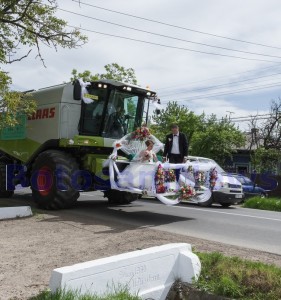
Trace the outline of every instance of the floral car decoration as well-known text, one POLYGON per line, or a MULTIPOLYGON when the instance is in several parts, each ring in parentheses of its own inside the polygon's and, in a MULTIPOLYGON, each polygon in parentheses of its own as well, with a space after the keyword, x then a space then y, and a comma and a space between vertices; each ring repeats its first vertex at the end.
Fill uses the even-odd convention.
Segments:
POLYGON ((195 203, 207 201, 211 196, 211 192, 215 186, 218 178, 218 173, 215 167, 210 166, 207 170, 205 165, 200 162, 187 161, 186 163, 178 164, 156 162, 142 163, 137 160, 138 154, 143 152, 147 147, 145 143, 146 140, 152 140, 154 144, 153 149, 154 153, 158 153, 164 146, 156 137, 152 135, 146 126, 141 126, 131 133, 129 133, 113 143, 113 151, 108 160, 104 162, 103 166, 109 168, 109 174, 110 188, 131 193, 144 194, 154 197, 166 205, 173 205, 177 204, 183 200, 187 200, 195 203), (118 159, 123 154, 127 155, 130 160, 118 159), (179 180, 177 181, 175 170, 179 171, 179 180), (125 168, 119 169, 119 167, 122 163, 126 163, 125 168))
POLYGON ((131 134, 131 139, 133 140, 137 140, 144 141, 151 135, 149 130, 146 126, 142 126, 138 128, 133 132, 131 134))
POLYGON ((188 185, 184 184, 185 185, 181 186, 178 192, 178 196, 180 200, 185 200, 191 197, 196 195, 195 189, 192 187, 188 185))

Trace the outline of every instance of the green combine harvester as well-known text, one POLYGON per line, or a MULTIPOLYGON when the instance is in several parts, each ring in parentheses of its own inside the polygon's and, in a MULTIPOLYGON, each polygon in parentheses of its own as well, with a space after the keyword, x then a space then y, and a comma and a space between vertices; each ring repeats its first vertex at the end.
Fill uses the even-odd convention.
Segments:
POLYGON ((150 103, 156 99, 156 93, 140 87, 112 80, 101 80, 92 82, 86 87, 78 80, 73 83, 63 84, 42 89, 32 92, 32 97, 37 101, 37 111, 27 118, 26 116, 19 116, 19 124, 12 128, 6 128, 0 132, 0 198, 12 197, 19 184, 23 187, 31 187, 33 198, 42 209, 60 209, 73 207, 79 197, 79 191, 101 190, 111 203, 119 204, 132 202, 138 198, 138 194, 123 191, 111 190, 108 174, 108 169, 103 168, 103 163, 112 152, 112 145, 115 140, 134 130, 143 123, 147 121, 150 103))

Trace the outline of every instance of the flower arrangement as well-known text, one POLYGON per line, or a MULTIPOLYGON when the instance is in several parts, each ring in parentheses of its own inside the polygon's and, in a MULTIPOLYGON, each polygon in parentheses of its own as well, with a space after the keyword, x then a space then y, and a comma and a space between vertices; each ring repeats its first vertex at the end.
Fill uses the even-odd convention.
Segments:
POLYGON ((142 126, 138 128, 133 132, 132 131, 131 138, 133 140, 138 140, 143 141, 147 139, 150 135, 150 133, 149 129, 145 126, 142 126))
POLYGON ((187 172, 193 172, 193 168, 190 164, 187 169, 187 172))
POLYGON ((164 184, 165 182, 165 173, 161 164, 159 164, 155 175, 155 179, 156 193, 165 193, 166 189, 164 184))
POLYGON ((216 168, 214 168, 210 170, 209 174, 209 178, 210 188, 211 190, 215 187, 218 176, 218 174, 216 170, 216 168))
POLYGON ((206 179, 205 172, 201 171, 196 171, 195 173, 194 171, 194 176, 195 182, 197 186, 201 186, 205 184, 206 183, 206 179))
POLYGON ((175 172, 172 168, 171 170, 166 170, 165 173, 165 182, 172 182, 176 181, 176 177, 175 172))
POLYGON ((185 184, 181 187, 180 188, 178 192, 178 196, 180 200, 187 199, 195 195, 196 193, 194 189, 192 188, 194 187, 189 186, 185 184))

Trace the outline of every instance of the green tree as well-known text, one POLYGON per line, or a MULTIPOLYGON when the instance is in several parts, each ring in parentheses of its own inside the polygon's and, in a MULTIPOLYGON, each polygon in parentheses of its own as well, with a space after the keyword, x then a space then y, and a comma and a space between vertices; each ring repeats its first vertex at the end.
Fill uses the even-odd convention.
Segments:
POLYGON ((280 166, 281 160, 281 155, 280 150, 276 149, 265 149, 264 147, 260 147, 256 150, 255 150, 251 158, 251 161, 254 167, 258 173, 271 172, 279 171, 277 170, 279 164, 280 166))
POLYGON ((251 130, 250 141, 251 148, 256 149, 251 157, 251 162, 255 169, 259 172, 278 171, 276 172, 280 173, 280 166, 278 170, 278 165, 280 165, 281 159, 281 98, 277 98, 279 99, 271 101, 271 105, 268 116, 265 121, 260 121, 258 116, 254 116, 251 120, 249 126, 251 130))
MULTIPOLYGON (((70 31, 66 30, 67 23, 63 20, 56 17, 55 13, 57 9, 57 0, 48 0, 48 4, 44 4, 44 0, 0 0, 0 61, 3 65, 8 64, 21 60, 28 56, 35 47, 37 54, 44 65, 44 61, 40 49, 43 44, 53 48, 57 50, 58 47, 69 48, 75 48, 80 46, 86 42, 87 38, 75 29, 70 31), (19 55, 21 47, 29 49, 23 55, 19 55)), ((12 126, 17 124, 17 116, 21 113, 31 113, 35 106, 31 99, 24 97, 22 93, 17 93, 8 89, 12 81, 11 77, 4 70, 0 68, 0 112, 6 112, 1 114, 1 120, 0 128, 5 125, 12 126)))
POLYGON ((38 56, 43 60, 40 50, 40 46, 43 44, 57 49, 57 47, 70 48, 74 48, 80 46, 88 39, 80 33, 77 29, 69 30, 71 31, 66 30, 67 22, 56 17, 55 14, 57 10, 57 0, 48 0, 48 4, 44 4, 45 1, 41 0, 1 0, 0 5, 0 62, 5 64, 14 62, 22 59, 31 53, 34 46, 35 46, 38 56), (18 51, 21 46, 27 46, 32 49, 27 50, 25 54, 19 57, 13 57, 20 51, 18 51))
POLYGON ((126 68, 122 66, 120 66, 116 63, 112 63, 104 66, 105 69, 105 73, 101 73, 93 74, 88 70, 83 71, 85 72, 79 72, 75 69, 72 70, 72 76, 69 80, 73 81, 80 78, 85 82, 90 81, 88 82, 94 81, 100 79, 110 79, 119 81, 132 84, 137 84, 137 81, 134 69, 130 68, 126 68))
POLYGON ((165 109, 160 110, 160 114, 157 114, 155 110, 152 119, 156 124, 150 125, 153 132, 157 137, 163 141, 165 140, 165 136, 170 132, 170 128, 173 123, 176 123, 179 127, 181 132, 185 133, 188 139, 190 145, 191 146, 194 133, 202 128, 202 123, 204 118, 204 114, 198 116, 196 115, 186 107, 182 105, 177 104, 177 102, 169 102, 165 109))
POLYGON ((201 156, 211 158, 215 160, 220 164, 224 164, 226 158, 231 157, 234 152, 237 148, 242 147, 245 143, 245 137, 243 133, 237 128, 235 126, 228 118, 217 119, 216 115, 212 114, 209 118, 204 118, 201 128, 195 132, 192 142, 191 147, 192 151, 192 155, 201 156))

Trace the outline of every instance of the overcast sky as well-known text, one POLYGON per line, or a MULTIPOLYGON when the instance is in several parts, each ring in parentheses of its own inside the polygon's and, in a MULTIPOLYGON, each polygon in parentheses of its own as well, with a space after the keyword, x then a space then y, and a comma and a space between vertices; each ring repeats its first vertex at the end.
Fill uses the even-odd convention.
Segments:
POLYGON ((164 47, 87 32, 89 42, 81 48, 75 50, 42 48, 42 52, 47 68, 43 66, 39 59, 35 59, 36 53, 35 48, 27 59, 5 67, 13 78, 14 87, 22 90, 35 89, 61 83, 70 79, 71 69, 75 68, 79 71, 90 70, 94 73, 103 72, 103 65, 115 62, 125 67, 134 69, 140 86, 149 86, 153 90, 157 91, 163 103, 173 100, 178 101, 197 113, 204 112, 208 114, 214 113, 221 117, 227 115, 234 117, 246 116, 258 113, 263 114, 268 112, 271 100, 280 97, 281 77, 281 4, 279 0, 175 0, 171 1, 163 0, 80 0, 85 3, 185 28, 183 29, 138 19, 89 6, 70 0, 58 0, 59 8, 87 16, 88 18, 58 10, 57 15, 66 20, 70 25, 109 34, 117 35, 159 44, 205 52, 212 52, 220 55, 212 55, 172 48, 164 47), (88 17, 96 18, 150 32, 173 37, 173 39, 141 32, 94 20, 88 17), (261 54, 257 55, 215 48, 186 42, 187 41, 207 44, 213 46, 261 54), (212 36, 217 35, 249 42, 271 46, 267 47, 212 36), (237 90, 253 89, 251 92, 237 93, 237 90), (237 56, 253 60, 239 59, 221 55, 237 56), (187 29, 208 33, 213 35, 201 34, 187 29))

